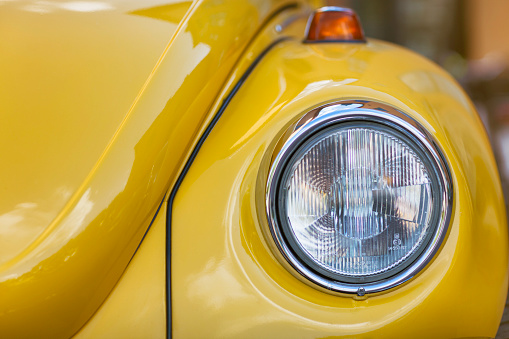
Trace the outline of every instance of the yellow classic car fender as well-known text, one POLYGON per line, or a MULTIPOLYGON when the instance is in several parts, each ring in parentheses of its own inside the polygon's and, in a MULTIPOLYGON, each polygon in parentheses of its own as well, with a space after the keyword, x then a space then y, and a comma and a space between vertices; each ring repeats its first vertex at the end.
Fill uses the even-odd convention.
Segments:
POLYGON ((437 66, 410 51, 382 42, 370 40, 365 44, 332 43, 310 44, 295 39, 280 42, 267 53, 242 85, 204 140, 176 195, 169 223, 171 231, 171 281, 172 329, 174 337, 310 337, 428 338, 494 337, 504 308, 507 289, 507 226, 504 203, 495 162, 482 124, 469 100, 454 80, 437 66), (450 223, 444 242, 433 260, 419 274, 402 285, 384 292, 361 298, 325 292, 304 279, 283 260, 270 234, 265 210, 265 187, 270 165, 266 160, 274 153, 274 144, 291 123, 316 107, 335 101, 353 99, 378 102, 401 110, 424 127, 438 143, 450 168, 454 198, 450 223), (198 313, 200 326, 196 326, 198 313))

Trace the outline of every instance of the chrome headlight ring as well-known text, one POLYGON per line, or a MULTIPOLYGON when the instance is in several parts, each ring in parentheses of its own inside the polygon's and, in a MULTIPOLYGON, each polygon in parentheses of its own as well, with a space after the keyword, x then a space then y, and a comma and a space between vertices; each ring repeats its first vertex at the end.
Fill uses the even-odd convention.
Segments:
POLYGON ((402 112, 390 106, 376 102, 360 100, 348 100, 335 102, 322 106, 307 113, 297 122, 279 143, 280 148, 271 165, 266 188, 266 209, 271 234, 279 250, 290 265, 303 277, 327 290, 343 293, 361 295, 380 292, 397 286, 412 278, 428 264, 440 247, 447 232, 452 210, 452 182, 449 169, 440 149, 432 136, 417 122, 402 112), (416 250, 389 269, 375 274, 360 275, 339 273, 321 264, 306 252, 293 230, 286 212, 286 202, 281 185, 291 174, 290 164, 296 164, 295 158, 301 156, 303 147, 307 147, 322 134, 331 133, 337 127, 344 128, 353 128, 357 126, 367 126, 372 130, 378 129, 403 140, 412 149, 416 152, 415 156, 427 164, 434 185, 432 194, 433 212, 429 219, 429 229, 416 250))

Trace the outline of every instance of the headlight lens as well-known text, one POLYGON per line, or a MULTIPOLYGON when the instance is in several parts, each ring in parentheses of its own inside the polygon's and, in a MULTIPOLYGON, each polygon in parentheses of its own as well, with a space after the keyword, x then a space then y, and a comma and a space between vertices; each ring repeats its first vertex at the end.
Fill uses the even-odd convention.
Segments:
POLYGON ((415 149, 396 131, 371 124, 362 123, 339 125, 317 134, 302 146, 291 160, 283 176, 281 212, 288 217, 288 231, 300 250, 316 264, 331 272, 349 276, 367 276, 387 271, 417 251, 431 229, 430 220, 434 209, 440 208, 432 204, 432 191, 437 190, 430 178, 431 169, 419 157, 415 149))
POLYGON ((307 121, 284 145, 274 163, 269 181, 268 209, 273 233, 280 248, 287 259, 301 274, 329 289, 346 292, 363 291, 374 292, 391 287, 408 279, 429 260, 439 245, 447 225, 450 195, 448 172, 438 150, 417 124, 401 113, 384 105, 373 105, 366 107, 366 102, 347 102, 326 107, 314 113, 315 117, 307 121))

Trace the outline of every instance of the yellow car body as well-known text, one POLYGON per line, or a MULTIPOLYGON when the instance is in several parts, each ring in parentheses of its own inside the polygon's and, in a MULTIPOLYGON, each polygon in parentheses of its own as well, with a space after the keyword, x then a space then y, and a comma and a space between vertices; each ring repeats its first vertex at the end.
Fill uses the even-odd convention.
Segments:
POLYGON ((504 308, 508 281, 508 247, 506 214, 496 164, 482 123, 468 98, 452 78, 433 63, 403 48, 371 39, 364 43, 303 43, 306 20, 319 1, 266 0, 126 1, 105 0, 101 2, 17 1, 1 3, 0 68, 2 120, 0 137, 4 164, 0 170, 3 179, 0 218, 0 338, 212 338, 287 337, 432 338, 494 337, 504 308), (279 259, 277 248, 267 232, 263 190, 270 166, 266 160, 284 129, 313 108, 340 100, 368 100, 396 107, 422 125, 437 141, 450 168, 454 198, 448 231, 437 255, 417 276, 390 290, 361 298, 322 291, 300 277, 279 259))

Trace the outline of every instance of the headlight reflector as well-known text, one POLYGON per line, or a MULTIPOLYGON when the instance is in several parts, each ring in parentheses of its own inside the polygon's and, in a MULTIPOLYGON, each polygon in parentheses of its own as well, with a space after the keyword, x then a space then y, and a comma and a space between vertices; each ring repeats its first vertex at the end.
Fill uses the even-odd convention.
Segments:
POLYGON ((450 207, 451 192, 447 169, 439 152, 426 133, 412 120, 400 112, 381 104, 367 106, 365 102, 349 101, 319 109, 286 141, 273 164, 268 185, 267 206, 273 234, 280 249, 289 262, 305 277, 329 289, 352 293, 359 290, 373 292, 392 287, 410 278, 429 260, 438 247, 446 229, 450 207))

